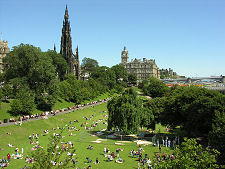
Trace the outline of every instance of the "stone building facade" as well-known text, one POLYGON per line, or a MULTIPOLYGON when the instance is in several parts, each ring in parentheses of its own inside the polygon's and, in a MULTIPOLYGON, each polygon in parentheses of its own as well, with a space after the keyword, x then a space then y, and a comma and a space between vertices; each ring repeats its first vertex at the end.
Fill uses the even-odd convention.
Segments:
POLYGON ((67 62, 69 66, 69 73, 73 73, 77 78, 78 80, 80 76, 80 68, 79 59, 78 46, 75 50, 75 52, 73 55, 72 48, 72 44, 71 31, 69 18, 67 6, 66 7, 63 23, 62 34, 61 39, 61 43, 60 54, 64 57, 67 62))
POLYGON ((131 73, 136 75, 138 80, 141 80, 149 78, 151 76, 153 76, 157 78, 160 78, 160 70, 157 66, 155 62, 156 61, 151 59, 149 60, 145 59, 147 58, 143 58, 143 60, 139 59, 136 59, 136 58, 130 62, 129 61, 129 55, 127 50, 125 46, 121 54, 121 65, 122 65, 127 69, 128 73, 131 73))
POLYGON ((7 54, 11 51, 10 50, 8 47, 8 42, 6 41, 1 41, 0 39, 0 73, 3 73, 3 69, 4 67, 3 63, 3 59, 6 55, 7 54))
POLYGON ((161 76, 161 78, 174 78, 178 76, 176 72, 172 71, 174 70, 170 68, 168 69, 162 69, 160 70, 161 76))

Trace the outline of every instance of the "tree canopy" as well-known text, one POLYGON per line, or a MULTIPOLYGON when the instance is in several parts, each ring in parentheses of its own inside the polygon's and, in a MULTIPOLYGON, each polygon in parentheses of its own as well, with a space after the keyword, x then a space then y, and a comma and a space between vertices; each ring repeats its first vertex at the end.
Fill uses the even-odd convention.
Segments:
POLYGON ((215 91, 211 91, 204 88, 194 87, 177 87, 166 99, 164 107, 164 111, 161 114, 161 122, 168 125, 173 126, 180 126, 186 131, 188 135, 197 136, 195 135, 202 136, 207 135, 212 128, 212 120, 214 116, 215 111, 223 112, 225 109, 225 96, 215 91))
MULTIPOLYGON (((55 79, 56 70, 53 64, 52 58, 46 53, 42 52, 39 48, 29 45, 20 44, 19 46, 13 47, 13 50, 4 58, 5 68, 5 77, 6 83, 9 83, 13 88, 14 92, 18 91, 19 88, 23 88, 23 86, 26 86, 35 93, 35 101, 38 106, 43 109, 47 109, 51 108, 54 104, 57 98, 57 91, 55 87, 56 85, 56 77, 55 79)), ((13 94, 16 95, 16 93, 13 94)))
POLYGON ((90 58, 84 57, 86 58, 83 58, 81 65, 81 66, 83 69, 84 70, 90 73, 91 73, 96 70, 97 67, 99 66, 97 61, 91 58, 90 58))
POLYGON ((66 73, 69 72, 69 67, 66 61, 61 55, 61 54, 55 52, 57 51, 49 50, 45 53, 52 58, 53 64, 55 66, 57 75, 58 77, 61 81, 65 79, 66 73))
POLYGON ((157 97, 161 97, 164 96, 169 89, 162 81, 154 77, 150 77, 147 81, 144 81, 143 90, 144 94, 149 96, 153 98, 157 97))
POLYGON ((116 78, 117 83, 123 83, 121 84, 125 87, 127 86, 128 76, 127 70, 124 68, 124 66, 119 65, 115 65, 114 67, 113 65, 111 69, 115 72, 116 78))
POLYGON ((130 73, 129 75, 128 73, 128 83, 133 84, 131 85, 136 85, 137 83, 137 76, 134 74, 130 73))
POLYGON ((141 99, 137 96, 137 94, 135 90, 131 88, 131 89, 126 90, 122 95, 115 97, 111 100, 108 103, 107 107, 109 112, 108 125, 108 129, 110 130, 114 128, 115 129, 117 128, 127 134, 132 133, 137 133, 138 130, 140 126, 150 125, 145 123, 143 118, 148 118, 149 124, 151 119, 152 120, 151 116, 147 113, 145 109, 143 108, 141 99), (141 113, 146 112, 146 115, 141 113))
POLYGON ((217 160, 218 164, 223 165, 224 168, 225 166, 225 140, 225 112, 220 112, 216 110, 213 118, 212 129, 209 134, 209 143, 210 147, 217 149, 220 153, 220 154, 217 158, 217 160))
POLYGON ((161 169, 168 168, 166 169, 181 168, 195 169, 200 168, 208 168, 212 169, 218 167, 215 163, 216 163, 216 156, 219 154, 218 151, 214 150, 210 150, 207 148, 203 148, 200 144, 199 145, 195 139, 185 139, 184 142, 182 142, 181 146, 175 149, 174 154, 174 158, 169 158, 168 160, 161 162, 155 162, 156 169, 157 168, 163 168, 161 169))

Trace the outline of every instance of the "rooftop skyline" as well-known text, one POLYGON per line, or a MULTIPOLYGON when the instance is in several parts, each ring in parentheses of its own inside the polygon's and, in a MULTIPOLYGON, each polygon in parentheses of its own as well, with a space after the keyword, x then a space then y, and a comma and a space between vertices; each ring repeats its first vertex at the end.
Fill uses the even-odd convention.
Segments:
POLYGON ((225 75, 225 18, 225 1, 221 0, 186 0, 182 1, 178 0, 161 0, 157 1, 149 0, 116 0, 112 1, 98 0, 85 0, 81 1, 63 0, 51 0, 47 1, 41 0, 37 1, 19 0, 4 0, 0 2, 0 36, 2 40, 7 40, 10 48, 19 45, 20 43, 29 44, 39 47, 44 51, 51 49, 52 51, 55 43, 57 52, 60 52, 60 41, 62 33, 62 28, 66 5, 67 4, 71 30, 73 53, 78 44, 79 48, 80 63, 84 57, 96 59, 100 65, 105 65, 110 67, 121 62, 121 52, 126 45, 129 54, 129 59, 155 59, 156 63, 160 69, 171 68, 180 75, 184 75, 188 77, 205 76, 225 75))

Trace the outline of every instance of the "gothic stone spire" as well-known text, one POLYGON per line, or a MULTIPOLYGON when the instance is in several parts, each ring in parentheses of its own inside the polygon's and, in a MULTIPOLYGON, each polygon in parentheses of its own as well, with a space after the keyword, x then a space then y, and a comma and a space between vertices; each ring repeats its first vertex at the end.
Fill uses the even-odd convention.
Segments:
POLYGON ((61 40, 61 44, 60 53, 66 60, 69 66, 70 70, 70 72, 74 72, 73 60, 72 45, 71 31, 68 12, 67 5, 66 7, 63 23, 62 33, 61 40))

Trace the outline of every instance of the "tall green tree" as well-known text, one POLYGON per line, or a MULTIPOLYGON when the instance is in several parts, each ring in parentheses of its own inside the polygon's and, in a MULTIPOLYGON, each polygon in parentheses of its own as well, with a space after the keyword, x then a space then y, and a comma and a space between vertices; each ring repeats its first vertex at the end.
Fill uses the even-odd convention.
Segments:
POLYGON ((131 89, 126 90, 122 95, 115 97, 111 100, 108 102, 107 107, 109 111, 108 124, 108 130, 114 129, 117 128, 127 134, 132 133, 136 133, 138 130, 141 124, 141 114, 143 111, 142 102, 138 97, 135 90, 131 88, 131 89))
POLYGON ((225 167, 225 133, 225 112, 220 112, 216 110, 213 119, 212 129, 209 134, 209 143, 210 147, 217 149, 220 153, 220 154, 217 159, 218 164, 220 164, 222 169, 223 168, 225 167))
POLYGON ((19 90, 17 94, 15 99, 12 101, 11 106, 11 114, 16 115, 20 114, 22 115, 31 114, 33 110, 34 110, 36 106, 35 104, 35 100, 34 93, 28 88, 23 88, 19 90))
POLYGON ((99 66, 97 61, 91 58, 84 57, 86 58, 83 58, 81 65, 81 66, 85 73, 86 72, 91 73, 95 71, 98 67, 99 66))
POLYGON ((112 66, 111 69, 115 72, 116 78, 117 83, 122 84, 122 86, 126 87, 127 85, 128 77, 128 73, 126 69, 125 70, 124 66, 120 65, 114 65, 116 66, 112 66))
POLYGON ((154 77, 150 77, 148 80, 148 83, 143 86, 143 90, 144 94, 149 96, 153 98, 157 97, 161 97, 165 95, 167 91, 168 93, 169 89, 161 80, 160 80, 154 77))
POLYGON ((65 79, 65 76, 68 71, 69 73, 69 67, 66 61, 61 55, 61 54, 56 53, 56 51, 50 50, 49 50, 45 53, 48 55, 52 58, 53 62, 54 67, 55 65, 56 72, 58 77, 61 81, 65 79))
MULTIPOLYGON (((4 58, 5 68, 5 77, 6 81, 14 81, 18 82, 23 80, 28 86, 35 94, 35 101, 39 108, 44 109, 50 109, 56 101, 57 97, 57 93, 56 86, 57 81, 55 79, 56 71, 53 65, 53 61, 51 57, 47 54, 43 52, 39 48, 29 45, 20 44, 19 46, 13 47, 13 50, 4 58)), ((13 86, 14 89, 18 88, 18 86, 13 86)), ((16 84, 21 84, 19 83, 13 83, 16 84)))
POLYGON ((2 93, 5 99, 6 102, 7 98, 11 98, 9 97, 13 96, 13 90, 12 86, 8 83, 5 83, 2 88, 2 93))
POLYGON ((104 66, 100 66, 102 67, 98 67, 98 69, 94 72, 91 74, 91 77, 99 82, 104 86, 105 86, 105 90, 109 90, 114 88, 116 84, 116 75, 114 71, 108 67, 104 66))
POLYGON ((156 97, 158 98, 150 99, 146 102, 144 103, 144 107, 153 113, 155 123, 160 123, 160 116, 163 111, 164 113, 165 106, 165 102, 167 98, 165 97, 156 97))
POLYGON ((135 74, 129 73, 128 76, 128 83, 133 84, 131 85, 136 85, 137 83, 137 76, 135 74))
POLYGON ((160 115, 160 119, 161 123, 166 124, 172 126, 181 126, 182 129, 186 131, 189 136, 208 136, 209 131, 211 131, 212 127, 212 120, 214 116, 215 111, 223 112, 225 109, 225 102, 224 95, 220 94, 219 92, 208 90, 204 88, 194 87, 177 87, 171 94, 170 96, 166 97, 165 105, 165 109, 160 115))
POLYGON ((0 108, 1 110, 1 105, 3 97, 3 93, 1 88, 0 91, 0 108))
POLYGON ((174 158, 169 158, 168 160, 159 162, 155 162, 154 165, 155 168, 166 169, 164 168, 171 169, 197 169, 203 169, 207 168, 211 169, 219 167, 216 164, 216 157, 219 153, 219 152, 215 150, 211 150, 207 148, 206 149, 201 146, 201 145, 197 143, 195 139, 185 139, 185 140, 180 147, 176 148, 174 154, 174 158))

